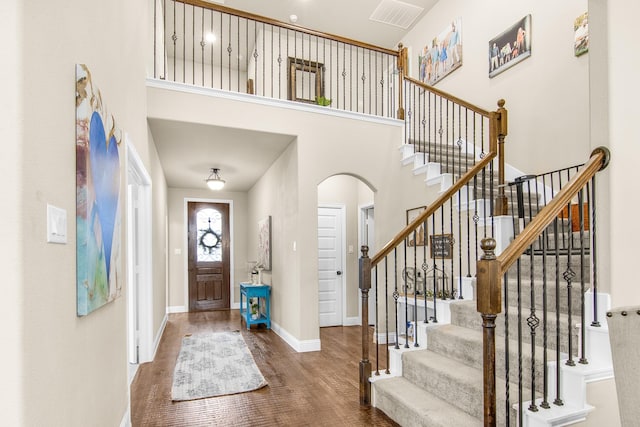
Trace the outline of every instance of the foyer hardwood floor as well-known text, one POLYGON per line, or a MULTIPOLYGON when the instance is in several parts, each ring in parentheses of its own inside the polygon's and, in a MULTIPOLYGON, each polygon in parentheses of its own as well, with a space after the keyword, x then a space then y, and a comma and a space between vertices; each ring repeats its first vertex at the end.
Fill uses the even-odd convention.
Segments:
POLYGON ((320 333, 322 348, 321 352, 297 353, 274 332, 263 328, 247 331, 237 310, 194 313, 171 314, 154 361, 140 366, 131 388, 131 419, 134 426, 397 426, 392 420, 375 408, 364 408, 359 405, 358 364, 360 357, 360 327, 344 327, 322 328, 320 333), (171 402, 172 376, 182 337, 187 334, 209 331, 227 331, 240 330, 268 384, 265 388, 252 392, 183 402, 171 402))

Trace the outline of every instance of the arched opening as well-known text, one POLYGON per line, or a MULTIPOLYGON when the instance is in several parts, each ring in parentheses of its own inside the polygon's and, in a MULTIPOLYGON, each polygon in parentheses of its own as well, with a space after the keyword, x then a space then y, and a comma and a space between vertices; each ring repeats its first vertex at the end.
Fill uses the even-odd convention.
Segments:
POLYGON ((318 311, 320 327, 360 325, 360 295, 358 283, 358 262, 361 255, 360 247, 364 244, 373 247, 374 235, 374 192, 367 183, 357 177, 345 173, 329 177, 318 185, 318 311))

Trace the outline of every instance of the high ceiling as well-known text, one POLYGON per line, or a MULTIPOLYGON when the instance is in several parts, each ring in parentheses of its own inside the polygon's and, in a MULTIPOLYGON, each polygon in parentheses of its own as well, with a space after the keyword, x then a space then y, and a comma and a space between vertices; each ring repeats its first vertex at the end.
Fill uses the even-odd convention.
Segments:
MULTIPOLYGON (((166 177, 168 186, 176 188, 206 188, 204 181, 212 167, 221 168, 221 177, 227 181, 226 191, 248 191, 295 138, 291 135, 270 134, 189 123, 150 119, 149 124, 166 177)), ((383 47, 394 49, 405 33, 410 30, 413 24, 406 29, 368 19, 378 6, 381 0, 224 0, 224 6, 286 22, 292 14, 298 15, 297 25, 383 47)), ((421 7, 425 10, 416 18, 416 23, 438 0, 404 0, 404 3, 421 7)), ((222 0, 208 0, 212 3, 222 3, 222 0)), ((393 14, 387 16, 393 18, 393 14)))

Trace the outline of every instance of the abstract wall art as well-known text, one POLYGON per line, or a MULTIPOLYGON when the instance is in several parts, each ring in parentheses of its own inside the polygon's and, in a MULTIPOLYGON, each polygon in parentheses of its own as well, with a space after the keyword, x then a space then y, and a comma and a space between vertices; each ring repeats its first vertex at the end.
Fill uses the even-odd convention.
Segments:
POLYGON ((103 101, 101 93, 93 81, 88 66, 81 64, 76 64, 76 254, 77 316, 85 316, 120 296, 123 278, 121 274, 121 217, 120 194, 121 172, 119 146, 121 141, 121 133, 103 101))
POLYGON ((258 222, 258 266, 264 267, 264 270, 271 271, 271 216, 268 216, 258 222))

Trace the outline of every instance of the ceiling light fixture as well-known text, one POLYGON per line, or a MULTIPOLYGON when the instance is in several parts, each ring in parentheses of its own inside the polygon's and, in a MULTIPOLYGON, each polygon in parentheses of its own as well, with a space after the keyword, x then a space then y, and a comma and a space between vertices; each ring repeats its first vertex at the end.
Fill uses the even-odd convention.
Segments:
POLYGON ((291 14, 289 18, 290 22, 292 23, 296 23, 298 19, 298 16, 294 14, 291 14))
POLYGON ((206 33, 205 40, 210 43, 214 43, 217 39, 216 35, 212 32, 206 33))
POLYGON ((211 168, 211 172, 209 176, 206 180, 207 185, 210 189, 215 191, 220 190, 224 187, 225 183, 225 181, 221 179, 219 175, 220 169, 218 168, 211 168))

